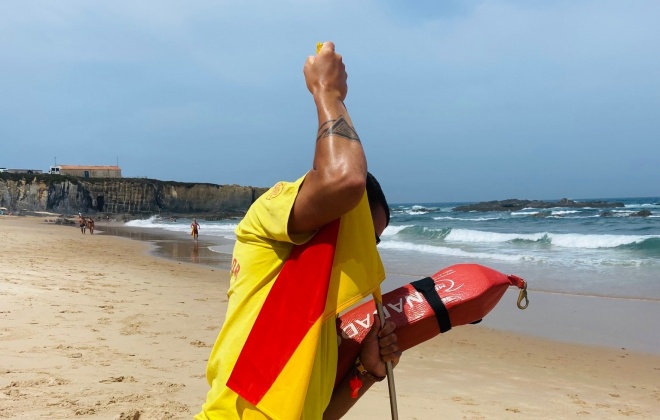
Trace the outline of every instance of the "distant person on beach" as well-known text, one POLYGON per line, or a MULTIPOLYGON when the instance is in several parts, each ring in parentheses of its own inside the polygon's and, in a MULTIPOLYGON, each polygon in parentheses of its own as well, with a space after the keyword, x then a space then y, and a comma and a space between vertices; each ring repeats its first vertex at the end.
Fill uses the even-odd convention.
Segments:
POLYGON ((228 309, 221 331, 208 359, 207 378, 211 387, 201 411, 194 419, 288 418, 301 419, 341 418, 373 384, 386 378, 386 362, 396 365, 401 355, 392 321, 381 325, 376 316, 357 358, 351 361, 352 369, 335 380, 339 358, 336 325, 340 304, 326 303, 326 297, 346 293, 353 301, 344 301, 344 309, 373 290, 347 291, 347 284, 379 284, 385 275, 376 246, 389 221, 389 207, 378 182, 367 170, 367 162, 362 145, 344 103, 347 92, 347 77, 341 55, 335 53, 334 44, 327 41, 316 56, 307 58, 304 68, 305 81, 317 106, 318 125, 312 169, 295 182, 279 182, 255 201, 237 227, 230 278, 228 309), (314 329, 301 327, 303 337, 292 342, 293 324, 317 308, 310 308, 313 294, 323 316, 318 316, 314 329), (327 245, 345 257, 335 259, 322 252, 327 245), (299 269, 294 267, 303 257, 310 264, 299 269), (316 292, 328 287, 334 292, 316 292), (361 272, 351 271, 353 266, 359 267, 361 272), (294 251, 296 257, 288 260, 294 251))
POLYGON ((94 221, 90 216, 87 220, 87 227, 92 235, 93 235, 94 231, 95 222, 94 221))
POLYGON ((86 233, 86 226, 87 224, 85 218, 81 215, 83 214, 79 213, 79 226, 81 230, 81 233, 84 234, 86 233))
POLYGON ((191 234, 194 240, 197 240, 200 226, 198 222, 197 223, 196 218, 193 218, 193 220, 191 224, 191 234))

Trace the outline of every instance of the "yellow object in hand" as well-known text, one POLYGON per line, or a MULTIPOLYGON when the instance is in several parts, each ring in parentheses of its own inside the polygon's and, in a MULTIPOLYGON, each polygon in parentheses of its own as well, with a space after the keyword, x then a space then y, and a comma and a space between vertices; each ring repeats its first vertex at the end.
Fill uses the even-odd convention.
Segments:
POLYGON ((321 42, 317 42, 316 47, 316 53, 317 55, 320 51, 323 45, 323 43, 321 42))

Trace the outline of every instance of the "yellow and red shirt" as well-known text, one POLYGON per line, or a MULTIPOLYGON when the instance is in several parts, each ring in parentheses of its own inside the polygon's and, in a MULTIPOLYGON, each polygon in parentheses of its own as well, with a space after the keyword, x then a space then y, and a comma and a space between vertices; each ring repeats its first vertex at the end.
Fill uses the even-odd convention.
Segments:
MULTIPOLYGON (((358 207, 341 218, 338 228, 327 297, 321 309, 322 315, 299 344, 291 358, 267 392, 254 406, 227 386, 235 366, 270 292, 294 246, 305 244, 314 236, 315 232, 291 236, 287 230, 289 217, 304 177, 294 182, 280 182, 255 201, 236 229, 236 240, 230 277, 229 300, 225 321, 209 358, 207 369, 207 379, 211 387, 205 403, 195 419, 238 419, 287 418, 320 419, 330 400, 334 384, 337 362, 337 343, 335 318, 338 313, 373 291, 384 278, 384 270, 375 246, 372 222, 366 195, 358 207)), ((280 296, 277 305, 282 305, 290 313, 290 317, 296 317, 298 308, 307 302, 280 296)), ((271 342, 264 352, 278 351, 278 342, 271 342)), ((316 287, 301 276, 300 287, 316 287)), ((285 332, 280 340, 288 340, 285 332)), ((274 321, 281 327, 282 321, 274 321)))

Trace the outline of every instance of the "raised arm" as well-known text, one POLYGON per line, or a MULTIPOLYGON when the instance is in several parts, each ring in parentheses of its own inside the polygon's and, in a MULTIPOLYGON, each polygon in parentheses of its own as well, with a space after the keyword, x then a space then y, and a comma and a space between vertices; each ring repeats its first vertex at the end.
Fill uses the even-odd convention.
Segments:
POLYGON ((344 103, 347 93, 347 76, 341 55, 336 53, 332 42, 325 42, 318 55, 308 57, 304 67, 304 73, 307 86, 313 96, 317 109, 318 127, 313 167, 308 173, 301 187, 289 219, 289 233, 299 233, 313 231, 346 213, 356 206, 364 193, 367 168, 366 158, 359 138, 344 103))

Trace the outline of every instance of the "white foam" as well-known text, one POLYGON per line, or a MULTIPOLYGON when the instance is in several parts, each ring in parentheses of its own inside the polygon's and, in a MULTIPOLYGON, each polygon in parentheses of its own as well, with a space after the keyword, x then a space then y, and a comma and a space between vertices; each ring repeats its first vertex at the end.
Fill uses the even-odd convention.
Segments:
POLYGON ((591 235, 569 234, 547 234, 554 246, 570 248, 584 248, 588 249, 605 248, 610 248, 642 242, 647 239, 656 238, 660 237, 660 235, 591 235))
POLYGON ((650 203, 634 203, 632 204, 625 204, 625 208, 637 208, 641 207, 648 208, 660 208, 660 204, 650 203))
POLYGON ((158 216, 152 216, 147 219, 136 219, 125 223, 125 226, 138 227, 148 227, 146 228, 155 227, 160 227, 162 224, 162 219, 158 216))
POLYGON ((571 214, 580 213, 580 211, 576 210, 562 210, 558 211, 552 211, 551 215, 556 216, 556 215, 560 215, 571 214))
POLYGON ((647 239, 655 238, 659 238, 660 235, 611 235, 595 234, 591 235, 577 234, 564 234, 541 232, 525 234, 519 233, 502 233, 465 229, 452 229, 450 233, 445 237, 445 241, 459 243, 502 243, 516 240, 539 241, 547 238, 553 246, 569 248, 583 248, 587 249, 606 248, 610 248, 642 242, 647 239))
POLYGON ((513 255, 509 255, 497 253, 473 252, 465 251, 461 249, 421 244, 414 244, 406 242, 392 241, 380 243, 379 247, 383 249, 398 250, 403 250, 430 254, 469 258, 476 259, 487 259, 503 261, 535 261, 540 259, 533 256, 513 255))
POLYGON ((464 229, 452 229, 450 233, 446 236, 445 240, 449 242, 487 243, 499 243, 506 242, 518 239, 523 240, 536 241, 544 238, 548 233, 533 233, 529 234, 511 233, 501 233, 464 229))
POLYGON ((552 215, 548 216, 548 218, 557 219, 583 219, 594 218, 598 218, 603 217, 599 214, 594 214, 596 215, 590 215, 570 216, 556 216, 552 215))
MULTIPOLYGON (((160 229, 171 232, 183 232, 188 234, 191 228, 189 219, 181 219, 176 222, 169 221, 158 216, 153 216, 148 219, 137 219, 125 223, 125 226, 152 229, 160 229)), ((210 222, 198 221, 200 224, 200 235, 218 236, 230 239, 235 239, 234 232, 237 226, 237 223, 219 222, 210 222)))
POLYGON ((529 209, 523 209, 523 211, 511 212, 511 215, 514 216, 529 216, 534 215, 539 213, 538 209, 537 209, 534 211, 524 211, 525 210, 531 210, 529 209))
POLYGON ((386 228, 381 236, 381 237, 388 236, 393 236, 397 234, 401 231, 407 228, 412 227, 413 227, 413 225, 409 225, 397 226, 391 225, 386 227, 386 228))
POLYGON ((433 217, 434 220, 452 220, 465 221, 476 222, 481 221, 498 220, 503 218, 497 217, 488 217, 468 218, 464 218, 445 216, 440 216, 438 217, 433 217))

